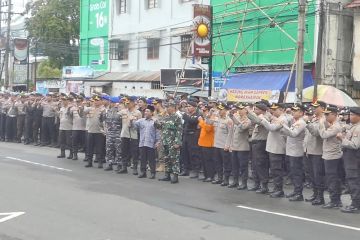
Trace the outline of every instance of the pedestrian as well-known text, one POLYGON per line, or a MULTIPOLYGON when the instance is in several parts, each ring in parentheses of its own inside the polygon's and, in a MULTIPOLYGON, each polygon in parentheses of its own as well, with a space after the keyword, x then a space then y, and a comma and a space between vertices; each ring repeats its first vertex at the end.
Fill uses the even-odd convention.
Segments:
POLYGON ((72 140, 71 145, 73 153, 73 160, 78 160, 78 152, 82 149, 84 149, 85 139, 86 131, 85 133, 86 123, 86 117, 81 113, 83 109, 84 100, 81 96, 77 96, 77 98, 75 102, 71 108, 70 109, 70 114, 73 122, 72 123, 72 140))
POLYGON ((136 120, 133 116, 132 124, 139 130, 140 136, 139 142, 140 156, 140 172, 139 178, 147 178, 147 165, 149 165, 151 176, 150 174, 150 179, 155 179, 156 172, 156 168, 155 153, 156 149, 160 144, 160 134, 159 130, 155 128, 153 116, 155 109, 153 105, 148 105, 144 112, 144 118, 136 120))
POLYGON ((55 146, 55 114, 57 106, 57 103, 53 101, 52 94, 48 94, 45 99, 41 102, 42 113, 41 134, 41 145, 44 146, 51 144, 51 146, 55 146))
POLYGON ((255 183, 253 187, 248 189, 250 191, 256 191, 256 193, 265 194, 269 192, 268 186, 269 178, 269 159, 268 154, 266 151, 266 142, 268 134, 268 130, 262 125, 260 123, 259 119, 267 118, 267 110, 268 108, 266 104, 262 102, 259 102, 254 105, 253 111, 248 107, 246 108, 248 112, 247 116, 253 124, 255 124, 252 132, 251 145, 251 149, 253 169, 253 177, 255 183))
POLYGON ((177 105, 174 100, 170 100, 167 104, 167 109, 166 107, 167 115, 160 121, 156 121, 156 128, 160 129, 162 138, 161 139, 164 151, 165 172, 164 177, 159 179, 159 181, 169 181, 174 184, 179 182, 178 177, 180 173, 180 149, 182 141, 183 125, 182 121, 180 117, 176 112, 177 111, 176 107, 177 105))
POLYGON ((347 213, 360 213, 360 107, 351 107, 350 110, 350 120, 351 126, 346 133, 337 133, 337 139, 341 140, 344 153, 343 157, 346 174, 346 177, 349 187, 351 199, 352 200, 351 204, 341 209, 342 212, 347 213))
POLYGON ((119 104, 119 98, 112 98, 110 104, 109 109, 106 110, 104 118, 104 126, 106 138, 106 152, 105 159, 108 166, 103 170, 108 171, 113 170, 113 166, 117 166, 118 172, 121 168, 121 136, 120 138, 122 127, 122 117, 120 112, 121 110, 119 104))
POLYGON ((60 150, 60 154, 57 158, 64 158, 66 157, 65 152, 68 148, 70 152, 67 158, 68 159, 72 159, 73 157, 73 150, 71 144, 72 128, 73 122, 70 109, 71 109, 72 105, 68 104, 73 101, 73 99, 68 97, 63 97, 61 103, 61 107, 57 114, 59 119, 59 138, 60 150))
POLYGON ((238 113, 235 115, 230 111, 230 119, 234 122, 232 143, 230 149, 232 157, 232 167, 233 183, 228 188, 236 188, 239 190, 243 190, 247 189, 248 173, 249 156, 250 152, 249 137, 249 130, 251 126, 251 121, 248 119, 246 110, 244 104, 240 103, 240 104, 235 105, 235 110, 238 113), (239 180, 241 177, 241 183, 239 186, 239 180))
POLYGON ((342 207, 341 196, 341 191, 340 168, 341 160, 343 152, 341 146, 342 141, 337 138, 337 134, 342 132, 342 129, 337 117, 338 111, 337 106, 327 106, 324 111, 325 119, 323 117, 319 122, 319 133, 323 141, 323 151, 322 158, 324 159, 325 173, 326 180, 328 189, 330 196, 330 202, 322 206, 324 209, 340 208, 342 207))
POLYGON ((15 106, 17 109, 17 132, 16 141, 19 143, 21 143, 24 132, 25 120, 25 113, 26 115, 25 108, 25 96, 24 94, 20 94, 15 102, 15 106))
POLYGON ((282 128, 281 133, 287 136, 286 143, 286 155, 288 156, 290 163, 290 168, 293 186, 295 187, 292 193, 286 195, 287 198, 289 198, 289 201, 304 201, 303 194, 304 170, 303 163, 304 149, 303 151, 304 141, 305 135, 306 123, 303 119, 305 108, 299 104, 295 104, 292 109, 293 120, 289 128, 287 122, 282 122, 282 128))

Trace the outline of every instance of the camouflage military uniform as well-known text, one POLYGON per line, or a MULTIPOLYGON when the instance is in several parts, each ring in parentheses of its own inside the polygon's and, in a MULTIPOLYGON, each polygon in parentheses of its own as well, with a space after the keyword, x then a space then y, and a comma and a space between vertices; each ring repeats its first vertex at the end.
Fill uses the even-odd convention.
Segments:
POLYGON ((167 173, 180 174, 180 148, 175 148, 174 145, 181 145, 182 139, 182 122, 180 117, 175 113, 174 114, 166 116, 157 124, 161 129, 162 143, 164 152, 165 172, 167 173))
POLYGON ((113 107, 106 111, 104 115, 104 119, 106 138, 106 162, 110 165, 120 164, 121 160, 121 137, 120 137, 122 126, 122 118, 118 108, 117 107, 113 107))

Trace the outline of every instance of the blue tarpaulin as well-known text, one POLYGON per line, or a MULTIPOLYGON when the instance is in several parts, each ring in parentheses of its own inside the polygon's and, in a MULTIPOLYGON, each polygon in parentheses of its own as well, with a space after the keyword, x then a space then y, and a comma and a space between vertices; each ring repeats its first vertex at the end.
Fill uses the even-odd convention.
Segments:
MULTIPOLYGON (((226 83, 223 87, 225 89, 232 89, 255 90, 279 90, 285 92, 290 75, 290 71, 274 71, 272 72, 256 72, 250 73, 236 74, 228 76, 228 79, 226 83)), ((303 87, 305 88, 313 85, 314 83, 311 71, 304 71, 304 76, 303 87)), ((295 92, 295 80, 296 72, 293 72, 289 88, 289 92, 295 92)))

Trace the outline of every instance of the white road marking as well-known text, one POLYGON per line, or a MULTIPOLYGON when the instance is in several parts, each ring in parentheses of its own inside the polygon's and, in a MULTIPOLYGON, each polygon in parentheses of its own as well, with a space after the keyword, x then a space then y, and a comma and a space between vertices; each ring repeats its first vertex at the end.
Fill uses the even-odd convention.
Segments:
POLYGON ((317 223, 332 226, 347 229, 358 231, 360 231, 360 228, 351 226, 333 223, 319 220, 308 218, 301 217, 293 215, 286 214, 282 213, 269 211, 261 209, 254 208, 240 205, 236 206, 239 208, 255 211, 264 213, 271 214, 284 217, 291 218, 299 220, 317 223))
POLYGON ((72 170, 59 167, 49 165, 35 162, 30 161, 17 158, 11 157, 6 157, 4 158, 12 160, 26 163, 35 165, 45 167, 54 169, 62 171, 71 172, 72 172, 72 170))
POLYGON ((1 218, 0 219, 0 223, 2 223, 11 219, 15 218, 24 214, 26 213, 24 212, 12 212, 10 213, 0 213, 0 216, 6 216, 1 218))

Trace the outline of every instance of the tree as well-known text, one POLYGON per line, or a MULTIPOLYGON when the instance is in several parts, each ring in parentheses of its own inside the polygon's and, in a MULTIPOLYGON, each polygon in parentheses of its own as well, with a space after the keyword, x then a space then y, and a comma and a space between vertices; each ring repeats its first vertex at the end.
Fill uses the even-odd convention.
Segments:
POLYGON ((36 51, 36 54, 42 54, 49 57, 49 63, 51 67, 60 69, 64 66, 74 65, 78 65, 79 53, 78 49, 80 26, 80 0, 33 0, 27 4, 27 10, 30 15, 26 22, 26 28, 33 43, 33 46, 36 45, 36 49, 33 48, 32 51, 36 51))
POLYGON ((37 73, 37 77, 40 78, 60 78, 62 73, 60 69, 56 68, 54 68, 51 64, 49 60, 44 60, 46 61, 41 62, 38 67, 37 73))

